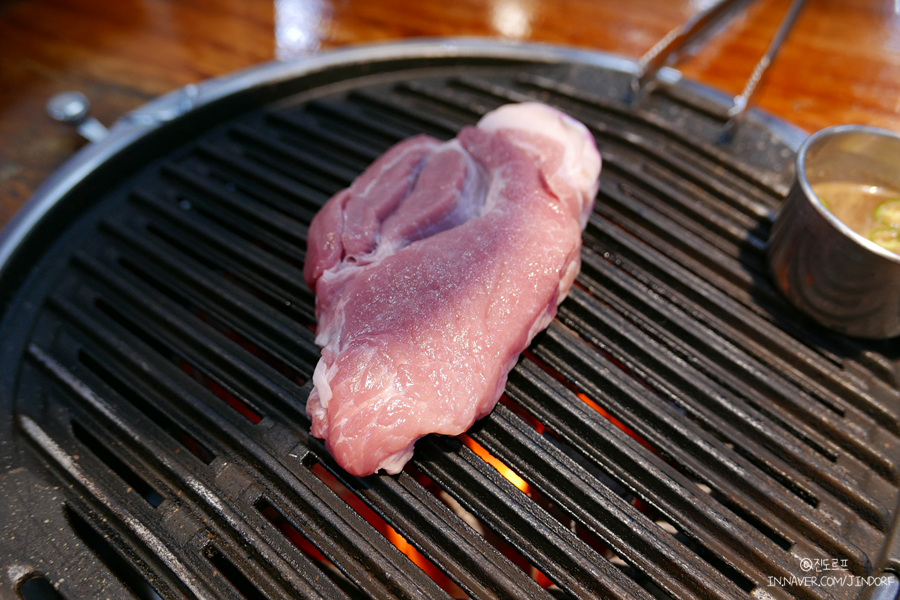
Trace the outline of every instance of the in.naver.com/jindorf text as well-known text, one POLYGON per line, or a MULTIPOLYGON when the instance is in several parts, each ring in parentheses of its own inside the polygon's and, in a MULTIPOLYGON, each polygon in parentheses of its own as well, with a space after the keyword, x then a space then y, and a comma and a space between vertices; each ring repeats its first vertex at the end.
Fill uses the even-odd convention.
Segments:
POLYGON ((886 587, 897 579, 889 575, 860 575, 852 573, 849 569, 847 559, 827 558, 799 558, 798 563, 801 573, 777 576, 773 575, 768 576, 768 587, 788 588, 809 587, 828 589, 843 588, 861 588, 886 587))

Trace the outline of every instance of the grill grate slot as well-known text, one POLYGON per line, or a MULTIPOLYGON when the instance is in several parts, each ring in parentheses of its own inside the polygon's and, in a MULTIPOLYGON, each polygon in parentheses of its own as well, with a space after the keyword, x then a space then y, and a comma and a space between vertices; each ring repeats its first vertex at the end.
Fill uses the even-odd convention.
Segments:
POLYGON ((651 95, 637 111, 622 103, 627 75, 586 66, 536 64, 496 67, 368 78, 324 92, 312 90, 221 125, 153 164, 86 218, 91 233, 59 242, 72 245, 63 274, 51 285, 25 347, 15 428, 32 457, 61 488, 61 505, 74 535, 92 550, 96 569, 107 570, 137 597, 310 598, 852 598, 860 589, 821 589, 796 582, 802 557, 838 558, 854 576, 874 573, 897 517, 900 414, 895 349, 846 340, 798 320, 768 281, 764 254, 773 212, 788 189, 790 150, 768 130, 747 128, 733 151, 713 144, 720 116, 664 93, 651 95), (419 442, 414 460, 399 476, 358 479, 340 470, 319 440, 309 438, 305 404, 316 362, 314 296, 301 279, 308 225, 319 206, 397 140, 423 132, 445 139, 499 104, 528 98, 553 103, 586 122, 598 137, 605 163, 600 202, 585 234, 582 274, 555 321, 520 360, 495 411, 458 439, 430 436, 419 442))
POLYGON ((895 467, 867 446, 861 445, 855 432, 847 429, 843 415, 850 410, 861 428, 869 428, 874 424, 872 420, 833 396, 812 395, 786 378, 783 371, 776 371, 769 363, 755 360, 748 355, 750 348, 742 344, 734 344, 700 322, 688 317, 690 313, 673 305, 655 293, 656 286, 634 279, 628 272, 587 250, 584 255, 584 283, 593 292, 603 296, 610 289, 618 297, 619 309, 677 354, 693 364, 701 365, 702 370, 721 383, 739 392, 748 388, 761 391, 791 410, 794 415, 806 423, 825 432, 843 447, 877 468, 892 480, 895 467), (667 329, 663 332, 655 323, 665 323, 667 329), (722 364, 736 365, 723 372, 722 364))
MULTIPOLYGON (((816 520, 810 509, 818 505, 826 494, 810 481, 798 476, 786 480, 769 465, 761 474, 759 467, 767 464, 760 462, 754 464, 725 445, 698 431, 672 406, 649 397, 644 387, 623 377, 613 364, 598 361, 572 334, 552 325, 546 342, 535 349, 536 354, 574 383, 608 412, 617 416, 663 454, 700 481, 733 490, 732 496, 739 490, 745 500, 759 498, 755 514, 771 514, 771 523, 779 522, 777 515, 770 512, 778 506, 783 513, 782 529, 792 522, 807 523, 816 520)), ((585 433, 577 446, 587 453, 590 446, 590 434, 585 433)), ((882 512, 864 515, 877 521, 882 512)), ((659 495, 647 490, 641 496, 653 497, 659 495)), ((852 547, 845 544, 841 552, 853 552, 852 547)), ((547 413, 544 409, 537 417, 543 421, 547 413)), ((610 463, 612 458, 604 458, 603 463, 610 463)), ((828 535, 823 539, 831 541, 834 536, 828 535)), ((797 541, 806 537, 798 534, 797 541)), ((556 410, 564 410, 560 403, 556 410)), ((848 507, 863 511, 862 507, 848 507)), ((857 564, 866 564, 861 558, 857 564)), ((813 537, 815 531, 806 534, 813 537)))
MULTIPOLYGON (((98 325, 85 316, 69 315, 81 321, 93 339, 115 357, 125 352, 135 364, 140 364, 141 356, 140 345, 146 344, 157 356, 165 361, 167 368, 176 370, 180 378, 207 391, 217 392, 204 379, 222 387, 237 404, 234 414, 258 423, 263 415, 274 414, 280 419, 290 416, 286 423, 294 422, 300 416, 294 399, 299 391, 299 382, 286 378, 282 371, 273 368, 244 346, 233 342, 231 338, 212 328, 202 319, 175 306, 157 303, 139 286, 129 286, 124 279, 106 279, 106 283, 114 280, 118 292, 123 295, 106 301, 99 299, 93 302, 98 309, 108 305, 115 306, 99 313, 112 319, 111 327, 120 328, 135 338, 112 347, 110 341, 114 335, 106 339, 92 332, 98 325), (201 378, 190 376, 197 371, 202 374, 201 378), (152 321, 147 320, 147 315, 152 315, 152 321)), ((222 398, 214 392, 216 409, 223 407, 222 398)), ((151 408, 157 404, 158 400, 143 403, 151 408)), ((132 386, 129 393, 133 394, 137 391, 132 386)), ((95 265, 94 269, 99 273, 101 268, 95 265)))
MULTIPOLYGON (((700 268, 713 269, 717 276, 709 281, 721 287, 729 283, 747 294, 756 293, 773 297, 772 304, 777 305, 779 301, 770 286, 763 281, 763 290, 757 291, 753 286, 765 268, 757 251, 763 250, 765 243, 762 238, 710 213, 704 203, 697 204, 695 195, 683 193, 671 187, 655 185, 651 188, 640 172, 628 166, 634 162, 626 156, 610 156, 607 152, 606 173, 599 209, 613 222, 640 222, 645 230, 650 230, 667 245, 674 246, 693 259, 700 268)), ((763 313, 751 300, 745 304, 763 313)))
MULTIPOLYGON (((758 430, 764 424, 766 428, 758 433, 769 438, 790 417, 784 414, 780 405, 767 402, 751 391, 737 391, 730 394, 713 381, 706 379, 703 372, 694 371, 691 365, 648 337, 636 331, 621 318, 616 319, 611 311, 598 311, 591 306, 591 299, 577 290, 572 296, 578 300, 570 305, 572 309, 565 307, 561 314, 581 332, 605 348, 610 348, 622 360, 629 361, 632 368, 650 373, 649 377, 658 379, 657 386, 667 387, 665 381, 678 381, 678 387, 683 390, 684 402, 690 402, 694 398, 703 398, 735 416, 740 416, 735 412, 740 406, 740 400, 733 399, 736 394, 748 397, 755 412, 759 410, 766 415, 766 420, 762 423, 742 417, 750 426, 758 430), (772 414, 780 415, 771 422, 772 414)), ((835 462, 840 454, 840 450, 833 441, 823 438, 817 430, 809 427, 802 427, 795 423, 790 432, 830 461, 835 462)), ((884 474, 891 482, 894 478, 890 467, 884 467, 884 474)), ((883 461, 879 457, 869 462, 878 468, 883 465, 883 461)), ((790 445, 780 442, 779 451, 788 449, 790 445)), ((721 425, 716 425, 714 429, 721 432, 721 425)))
POLYGON ((261 515, 287 539, 291 545, 298 549, 318 566, 331 580, 337 587, 351 597, 364 597, 361 591, 336 568, 303 534, 278 508, 263 497, 258 500, 254 505, 261 515))
POLYGON ((597 311, 593 309, 590 295, 577 288, 572 294, 573 301, 561 309, 560 319, 593 344, 628 364, 628 368, 637 373, 653 387, 665 389, 671 385, 681 392, 673 402, 713 435, 720 435, 734 424, 741 427, 749 435, 759 436, 758 441, 774 451, 787 453, 790 460, 816 463, 815 459, 782 435, 781 430, 800 441, 832 464, 840 456, 838 448, 814 429, 789 421, 790 417, 780 412, 777 405, 770 411, 754 400, 753 395, 739 396, 720 386, 667 348, 659 344, 611 310, 597 311))
MULTIPOLYGON (((283 131, 285 141, 293 145, 302 144, 315 149, 329 158, 343 163, 348 167, 355 169, 357 173, 376 160, 381 154, 385 146, 385 142, 368 140, 363 141, 337 134, 329 125, 323 125, 311 117, 308 111, 296 110, 285 110, 277 112, 267 112, 265 116, 268 125, 277 130, 283 131)), ((296 190, 293 184, 288 191, 296 190)))
POLYGON ((187 161, 181 167, 195 173, 201 177, 205 176, 242 200, 248 199, 273 210, 277 216, 282 215, 301 223, 310 222, 318 206, 328 198, 324 194, 306 186, 301 181, 289 179, 267 168, 264 164, 252 162, 242 155, 240 148, 225 144, 221 147, 210 144, 204 144, 197 147, 195 160, 187 161), (306 200, 311 197, 312 202, 306 200))
POLYGON ((153 508, 157 508, 162 503, 163 499, 160 495, 150 484, 137 474, 82 426, 78 420, 72 420, 71 425, 74 437, 86 447, 107 466, 114 472, 140 496, 146 500, 153 508))
POLYGON ((94 358, 91 353, 81 349, 78 355, 80 362, 90 371, 97 375, 100 380, 118 394, 162 429, 173 439, 198 458, 205 464, 209 465, 216 456, 205 444, 189 433, 181 426, 173 421, 170 417, 158 409, 155 405, 148 402, 140 395, 135 393, 134 389, 120 377, 114 373, 103 363, 94 358))
MULTIPOLYGON (((194 263, 191 257, 172 252, 157 240, 148 239, 137 232, 125 231, 120 234, 142 252, 143 256, 131 253, 127 247, 122 254, 121 263, 132 277, 140 277, 140 290, 130 293, 137 299, 163 297, 166 302, 177 302, 184 310, 222 324, 222 329, 233 330, 277 359, 279 363, 299 373, 311 373, 308 360, 316 360, 318 352, 312 341, 312 334, 307 326, 283 316, 282 311, 271 310, 272 298, 259 298, 234 283, 232 279, 210 271, 194 263)), ((115 272, 108 281, 118 284, 126 279, 121 272, 115 272)))
POLYGON ((335 477, 390 525, 397 530, 426 558, 442 568, 447 577, 473 598, 527 597, 540 598, 546 595, 532 577, 518 568, 502 550, 487 540, 481 531, 483 524, 470 522, 474 517, 448 499, 445 492, 413 467, 408 468, 396 478, 374 480, 351 477, 338 468, 331 457, 321 448, 321 463, 335 477), (487 564, 491 565, 490 570, 482 567, 487 564))
MULTIPOLYGON (((785 310, 786 304, 769 282, 763 256, 757 252, 743 251, 740 242, 730 243, 704 229, 700 232, 692 226, 695 222, 678 209, 672 208, 673 203, 668 195, 657 190, 652 193, 647 192, 628 176, 616 181, 617 163, 607 160, 606 165, 613 183, 604 186, 602 203, 598 211, 614 223, 627 224, 628 231, 640 231, 643 239, 656 239, 655 247, 667 247, 671 256, 688 269, 741 305, 741 309, 753 313, 754 322, 773 320, 770 310, 785 310)), ((803 332, 797 323, 782 320, 777 326, 790 335, 782 335, 779 344, 802 356, 834 378, 841 370, 841 359, 819 346, 810 346, 795 338, 803 332), (833 367, 819 366, 823 360, 833 367)), ((850 380, 859 388, 865 387, 860 378, 847 373, 846 379, 850 380)), ((804 363, 786 352, 786 360, 804 363)), ((756 330, 747 330, 747 336, 758 337, 756 330)), ((757 238, 752 238, 755 246, 763 243, 757 238)), ((771 331, 775 326, 766 324, 764 328, 771 331)))
MULTIPOLYGON (((844 403, 849 401, 862 410, 896 429, 897 417, 891 413, 889 405, 881 404, 869 394, 835 378, 835 370, 775 328, 708 284, 691 272, 658 252, 623 235, 618 235, 615 241, 611 240, 610 227, 602 223, 590 232, 597 235, 592 241, 600 249, 628 256, 628 264, 622 263, 632 277, 643 280, 643 284, 656 290, 670 302, 691 315, 692 320, 712 330, 735 346, 742 346, 761 363, 779 365, 782 374, 813 394, 822 405, 842 416, 849 410, 844 403)), ((629 230, 636 234, 644 233, 639 228, 629 230)))
POLYGON ((292 218, 302 222, 308 223, 317 210, 329 197, 326 193, 312 187, 305 181, 297 177, 282 175, 265 162, 255 161, 238 146, 224 142, 216 144, 209 142, 199 144, 196 150, 196 156, 199 167, 211 173, 229 189, 233 188, 261 203, 292 218))
POLYGON ((338 133, 349 138, 378 146, 384 149, 409 136, 414 127, 402 123, 398 125, 389 121, 371 118, 358 109, 343 102, 329 102, 318 100, 313 100, 307 104, 306 109, 314 118, 321 119, 322 128, 338 133))
POLYGON ((67 505, 65 509, 65 515, 76 534, 94 553, 125 585, 134 596, 141 600, 161 600, 162 596, 153 584, 148 580, 146 576, 136 569, 132 561, 125 557, 108 541, 106 536, 92 526, 88 519, 84 517, 67 505))
POLYGON ((298 147, 261 134, 251 128, 238 126, 230 133, 235 139, 265 154, 267 160, 259 161, 271 164, 273 157, 278 162, 285 165, 289 165, 290 171, 294 173, 303 173, 303 179, 315 183, 330 195, 347 186, 358 175, 358 170, 345 166, 338 162, 328 160, 317 153, 304 152, 298 147))
POLYGON ((220 220, 237 235, 261 232, 265 233, 264 239, 277 238, 277 243, 271 242, 266 249, 271 255, 283 252, 286 247, 302 259, 305 240, 305 228, 295 221, 286 219, 285 211, 269 208, 268 203, 257 202, 237 193, 237 189, 233 182, 211 180, 211 174, 205 171, 205 166, 188 162, 188 166, 169 164, 164 166, 163 173, 175 188, 193 192, 190 196, 180 195, 180 205, 183 208, 205 207, 204 216, 210 220, 220 220), (251 227, 248 233, 246 227, 251 227))
POLYGON ((247 600, 263 600, 269 597, 261 592, 259 588, 231 561, 217 549, 214 544, 209 544, 203 548, 203 553, 218 573, 221 573, 239 595, 247 600))
POLYGON ((417 467, 447 490, 456 500, 522 553, 531 563, 570 595, 577 598, 592 598, 598 595, 611 598, 648 598, 647 594, 613 566, 604 560, 551 516, 525 497, 516 487, 465 446, 448 445, 440 440, 422 439, 417 467), (504 511, 496 502, 496 498, 504 498, 505 504, 515 506, 515 511, 504 511), (453 452, 452 460, 447 459, 447 451, 453 452))
POLYGON ((370 120, 374 120, 391 123, 400 130, 404 132, 404 138, 417 133, 425 133, 440 139, 447 139, 453 137, 458 130, 462 121, 450 118, 439 106, 431 105, 427 107, 402 104, 399 96, 393 94, 387 97, 383 94, 366 90, 356 90, 347 95, 347 103, 356 108, 370 120))
MULTIPOLYGON (((663 533, 630 504, 608 489, 591 483, 593 477, 573 463, 558 449, 510 414, 502 407, 498 407, 496 417, 477 427, 473 435, 520 473, 556 506, 570 514, 621 557, 655 581, 661 581, 675 597, 689 597, 694 594, 726 597, 735 593, 730 583, 698 560, 690 565, 685 558, 685 549, 678 544, 669 542, 668 534, 663 533), (610 530, 610 524, 615 524, 616 529, 610 530)), ((740 577, 742 583, 750 583, 740 577)), ((513 384, 511 392, 517 391, 513 384)))
POLYGON ((289 300, 306 299, 312 294, 293 277, 294 271, 285 263, 259 250, 254 243, 243 240, 227 230, 216 227, 208 221, 200 221, 184 214, 192 208, 190 204, 179 213, 157 200, 144 196, 137 196, 152 209, 163 213, 164 220, 151 220, 137 225, 146 227, 147 232, 173 245, 182 253, 212 267, 216 266, 251 289, 257 288, 275 298, 289 300), (184 239, 191 240, 191 245, 185 244, 184 239))

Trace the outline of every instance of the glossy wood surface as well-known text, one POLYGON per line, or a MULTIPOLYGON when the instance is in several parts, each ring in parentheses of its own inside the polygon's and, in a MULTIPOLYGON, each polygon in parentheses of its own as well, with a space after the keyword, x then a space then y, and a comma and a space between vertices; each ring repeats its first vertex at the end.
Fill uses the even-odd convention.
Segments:
MULTIPOLYGON (((0 227, 5 226, 40 184, 84 143, 71 127, 49 120, 44 105, 56 93, 72 89, 84 92, 93 102, 93 115, 106 125, 149 100, 181 86, 277 59, 293 59, 344 45, 433 36, 472 36, 552 43, 606 51, 637 59, 670 31, 712 0, 427 0, 161 0, 0 0, 0 227)), ((810 132, 837 123, 871 124, 900 131, 900 17, 892 0, 809 0, 771 70, 758 100, 759 107, 810 132)), ((680 69, 689 77, 732 94, 739 93, 788 9, 791 0, 759 0, 680 69)))

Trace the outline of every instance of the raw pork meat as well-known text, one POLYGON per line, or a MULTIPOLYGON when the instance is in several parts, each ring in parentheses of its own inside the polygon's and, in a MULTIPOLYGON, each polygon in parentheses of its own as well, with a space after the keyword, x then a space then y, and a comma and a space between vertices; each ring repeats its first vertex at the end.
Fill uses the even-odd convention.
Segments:
POLYGON ((314 436, 324 438, 330 452, 344 469, 361 477, 382 470, 396 474, 412 456, 415 440, 429 433, 458 435, 492 410, 504 390, 507 375, 534 335, 548 325, 580 269, 581 235, 597 192, 600 158, 592 136, 580 122, 543 104, 527 103, 500 107, 447 143, 421 135, 397 144, 368 168, 350 187, 331 198, 312 222, 304 277, 317 296, 317 344, 323 347, 307 408, 314 436))

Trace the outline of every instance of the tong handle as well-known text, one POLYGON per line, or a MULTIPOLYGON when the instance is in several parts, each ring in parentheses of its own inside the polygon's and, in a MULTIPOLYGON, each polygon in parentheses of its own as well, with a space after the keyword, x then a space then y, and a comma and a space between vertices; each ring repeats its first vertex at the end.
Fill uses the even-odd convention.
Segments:
POLYGON ((791 30, 804 5, 807 0, 794 0, 765 54, 756 65, 741 94, 735 97, 733 106, 728 112, 729 119, 725 126, 726 131, 732 130, 740 121, 753 104, 759 91, 763 79, 769 67, 774 60, 784 41, 791 30))
POLYGON ((662 67, 678 63, 702 45, 748 4, 756 0, 718 0, 717 2, 692 16, 688 21, 670 31, 639 59, 637 71, 632 80, 632 97, 638 100, 646 89, 648 83, 655 80, 657 74, 662 67))
MULTIPOLYGON (((741 10, 756 0, 719 0, 714 4, 698 13, 685 23, 672 30, 639 59, 637 69, 631 81, 631 101, 639 101, 662 67, 671 64, 676 64, 695 51, 741 10)), ((735 97, 732 107, 727 111, 724 132, 729 135, 741 121, 757 97, 762 81, 805 4, 806 0, 794 0, 764 55, 756 65, 741 94, 735 97)))

